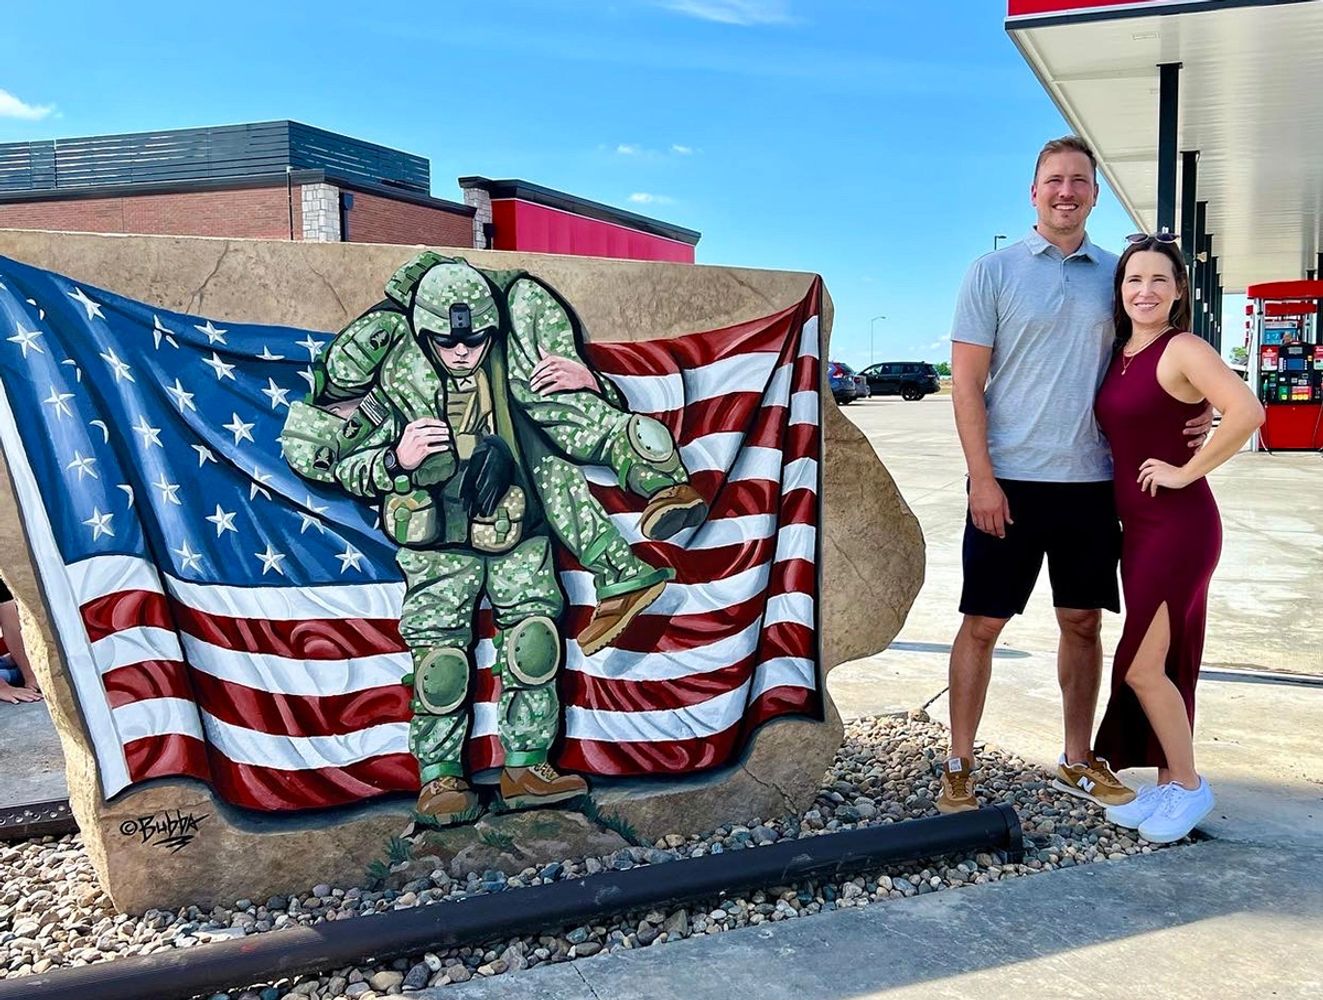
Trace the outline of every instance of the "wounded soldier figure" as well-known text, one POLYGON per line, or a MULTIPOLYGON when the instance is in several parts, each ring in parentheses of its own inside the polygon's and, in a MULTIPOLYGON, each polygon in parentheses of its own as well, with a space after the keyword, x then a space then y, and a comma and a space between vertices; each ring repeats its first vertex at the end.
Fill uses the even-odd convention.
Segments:
POLYGON ((498 791, 505 808, 526 808, 570 799, 588 790, 582 777, 559 774, 547 761, 561 721, 555 680, 562 661, 561 619, 565 603, 553 561, 553 538, 574 555, 594 579, 598 607, 577 640, 586 656, 608 645, 663 591, 674 572, 640 560, 588 489, 582 466, 607 466, 623 488, 649 500, 639 522, 642 535, 660 541, 704 520, 707 504, 692 486, 667 428, 648 416, 630 413, 615 387, 593 373, 582 359, 580 323, 572 308, 549 286, 523 271, 488 272, 426 250, 395 273, 386 286, 387 298, 338 333, 316 367, 310 400, 291 406, 281 440, 286 459, 299 474, 379 504, 382 531, 399 546, 396 558, 406 583, 399 630, 412 653, 410 750, 418 760, 422 785, 417 810, 444 824, 475 815, 479 804, 462 760, 470 724, 475 612, 484 594, 492 605, 496 671, 501 687, 497 725, 505 760, 498 791))

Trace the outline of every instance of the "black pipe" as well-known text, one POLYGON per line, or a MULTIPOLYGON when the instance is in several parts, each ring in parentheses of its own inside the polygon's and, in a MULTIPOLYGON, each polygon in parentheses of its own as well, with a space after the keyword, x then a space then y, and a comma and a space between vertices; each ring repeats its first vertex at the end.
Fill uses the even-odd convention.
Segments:
POLYGON ((1199 150, 1181 152, 1182 166, 1180 189, 1180 242, 1188 273, 1192 279, 1196 249, 1194 245, 1194 227, 1195 205, 1197 193, 1197 165, 1199 157, 1199 150))
POLYGON ((0 842, 17 841, 42 836, 60 836, 75 832, 79 829, 66 799, 58 799, 0 808, 0 842))
POLYGON ((1157 231, 1176 232, 1177 154, 1179 106, 1179 80, 1182 63, 1176 62, 1159 64, 1158 174, 1157 179, 1157 231))
POLYGON ((837 876, 854 871, 944 854, 1001 850, 1017 861, 1023 854, 1023 836, 1018 816, 1008 804, 983 809, 784 841, 770 845, 652 865, 442 903, 248 936, 242 939, 0 980, 0 1000, 173 1000, 367 962, 376 963, 410 955, 585 923, 597 917, 746 890, 837 876))

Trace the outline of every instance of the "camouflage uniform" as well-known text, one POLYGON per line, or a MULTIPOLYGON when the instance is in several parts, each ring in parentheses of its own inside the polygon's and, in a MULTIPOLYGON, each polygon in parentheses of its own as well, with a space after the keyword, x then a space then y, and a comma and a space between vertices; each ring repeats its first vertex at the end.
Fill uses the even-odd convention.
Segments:
POLYGON ((464 774, 462 757, 469 726, 472 628, 477 602, 485 592, 491 601, 496 628, 494 667, 502 683, 497 725, 509 768, 544 763, 560 724, 555 682, 562 654, 557 622, 564 608, 548 537, 552 532, 593 576, 600 600, 661 585, 674 574, 639 560, 586 487, 580 463, 612 468, 622 487, 646 497, 688 481, 677 450, 663 424, 625 410, 621 396, 602 379, 602 396, 588 390, 537 394, 528 383, 543 355, 579 358, 576 318, 551 289, 522 272, 482 272, 426 251, 395 274, 387 287, 388 298, 337 335, 317 367, 311 402, 291 406, 283 437, 285 456, 299 473, 381 503, 382 530, 400 546, 396 559, 407 582, 399 628, 414 657, 410 750, 419 760, 422 781, 464 774), (484 435, 504 440, 516 460, 514 482, 491 517, 473 517, 460 492, 467 464, 484 435), (456 376, 435 360, 424 333, 449 332, 448 309, 458 301, 472 307, 472 329, 495 328, 478 370, 456 376), (392 465, 393 448, 409 423, 426 418, 445 420, 454 443, 407 473, 392 465), (358 400, 352 415, 343 420, 326 409, 358 400))

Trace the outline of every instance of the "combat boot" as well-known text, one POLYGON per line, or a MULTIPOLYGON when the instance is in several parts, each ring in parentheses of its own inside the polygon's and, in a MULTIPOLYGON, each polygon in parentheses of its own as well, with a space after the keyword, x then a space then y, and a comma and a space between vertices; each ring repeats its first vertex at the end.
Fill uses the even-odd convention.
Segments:
POLYGON ((701 524, 707 514, 708 507, 704 499, 693 486, 686 482, 664 488, 652 497, 641 515, 640 530, 645 537, 655 541, 667 540, 685 528, 701 524))
POLYGON ((527 767, 508 767, 503 769, 500 779, 500 796, 505 807, 514 810, 539 807, 567 800, 587 793, 588 787, 584 779, 574 775, 562 775, 546 762, 527 767))
POLYGON ((418 813, 430 817, 432 821, 441 826, 446 826, 475 819, 479 811, 479 799, 466 779, 445 775, 427 782, 421 789, 416 808, 418 813))
POLYGON ((667 580, 661 580, 642 589, 603 599, 596 607, 589 621, 577 638, 584 656, 589 656, 613 642, 637 616, 657 599, 665 589, 667 580))

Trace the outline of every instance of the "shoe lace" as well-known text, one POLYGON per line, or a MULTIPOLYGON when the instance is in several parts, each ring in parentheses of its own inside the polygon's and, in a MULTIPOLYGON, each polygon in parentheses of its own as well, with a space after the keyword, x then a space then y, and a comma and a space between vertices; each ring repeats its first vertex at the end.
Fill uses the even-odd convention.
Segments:
POLYGON ((1104 758, 1092 756, 1080 765, 1080 769, 1089 777, 1096 782, 1114 787, 1120 787, 1124 785, 1111 769, 1108 761, 1104 758))
POLYGON ((561 776, 552 766, 545 762, 531 766, 532 773, 546 781, 550 782, 559 779, 561 776))
POLYGON ((1182 795, 1186 790, 1173 781, 1161 787, 1160 792, 1162 798, 1154 812, 1154 816, 1170 817, 1174 815, 1179 805, 1182 795))
POLYGON ((953 797, 962 798, 969 796, 970 791, 969 787, 971 779, 971 775, 966 772, 955 772, 945 771, 945 777, 950 787, 953 797))

